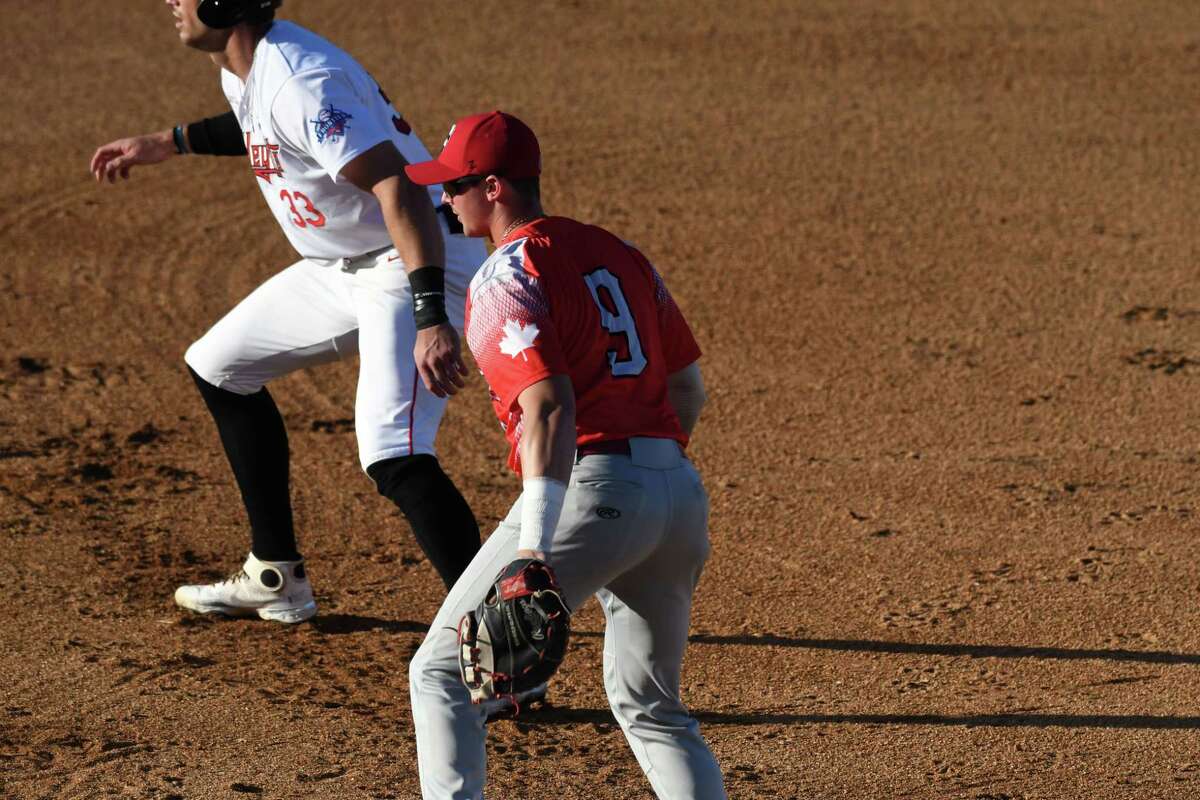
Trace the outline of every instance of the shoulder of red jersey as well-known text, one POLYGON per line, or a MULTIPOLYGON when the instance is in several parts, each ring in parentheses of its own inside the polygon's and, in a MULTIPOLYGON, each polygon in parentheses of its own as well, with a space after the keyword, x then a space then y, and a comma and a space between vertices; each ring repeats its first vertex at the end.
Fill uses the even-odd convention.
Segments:
POLYGON ((539 237, 524 237, 505 244, 493 251, 476 272, 470 284, 469 291, 471 297, 475 298, 485 294, 497 287, 506 285, 525 277, 539 278, 540 274, 535 263, 540 244, 539 237))

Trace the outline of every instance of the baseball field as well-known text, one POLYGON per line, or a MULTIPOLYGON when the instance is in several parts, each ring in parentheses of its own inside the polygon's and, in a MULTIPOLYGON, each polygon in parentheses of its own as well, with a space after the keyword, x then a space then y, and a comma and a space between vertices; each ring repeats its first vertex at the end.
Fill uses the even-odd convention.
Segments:
MULTIPOLYGON (((1186 0, 809 0, 410 4, 376 0, 288 0, 281 13, 354 52, 435 151, 453 118, 498 107, 529 121, 542 140, 547 211, 602 224, 643 248, 663 274, 699 338, 710 399, 691 448, 712 497, 712 555, 698 591, 682 686, 736 798, 1200 798, 1200 17, 1186 0)), ((240 564, 248 545, 245 517, 212 423, 183 366, 183 351, 242 296, 295 259, 241 159, 177 158, 111 187, 93 182, 87 164, 98 144, 227 110, 212 64, 180 45, 161 1, 4 3, 0 53, 10 122, 1 128, 0 232, 0 798, 39 798, 413 798, 419 796, 406 667, 444 593, 402 518, 358 468, 353 429, 355 363, 296 374, 272 386, 290 433, 296 524, 322 613, 298 627, 190 616, 171 602, 175 585, 222 577, 240 564)), ((603 618, 594 602, 577 614, 571 651, 545 707, 490 727, 489 790, 494 798, 647 798, 650 790, 607 707, 600 672, 603 618)), ((477 374, 444 420, 438 452, 488 532, 520 490, 477 374)))

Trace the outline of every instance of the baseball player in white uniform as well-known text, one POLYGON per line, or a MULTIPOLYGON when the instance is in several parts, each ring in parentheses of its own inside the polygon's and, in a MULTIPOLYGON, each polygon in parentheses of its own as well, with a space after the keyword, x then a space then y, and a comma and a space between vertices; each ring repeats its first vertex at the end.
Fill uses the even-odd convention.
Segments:
POLYGON ((479 530, 470 509, 435 457, 434 438, 448 398, 464 384, 460 342, 467 282, 486 252, 482 245, 453 232, 454 216, 434 208, 439 194, 409 182, 402 169, 430 155, 375 81, 352 57, 310 31, 273 17, 282 0, 166 0, 184 44, 208 53, 219 68, 231 112, 157 133, 118 140, 98 148, 90 166, 97 180, 127 178, 131 168, 190 153, 244 156, 269 207, 301 259, 258 287, 187 350, 185 361, 215 421, 246 507, 252 534, 252 548, 241 569, 222 583, 179 587, 174 598, 184 608, 293 623, 313 617, 317 609, 294 532, 289 493, 287 434, 281 417, 264 385, 280 375, 358 353, 361 359, 354 418, 361 464, 382 493, 398 505, 448 588, 479 550, 479 530))

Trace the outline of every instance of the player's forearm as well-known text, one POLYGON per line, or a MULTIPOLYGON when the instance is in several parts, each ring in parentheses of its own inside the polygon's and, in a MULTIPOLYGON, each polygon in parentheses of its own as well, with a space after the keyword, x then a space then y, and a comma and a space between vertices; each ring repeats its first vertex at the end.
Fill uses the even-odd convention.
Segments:
POLYGON ((576 439, 573 410, 559 407, 533 417, 524 417, 519 450, 523 478, 549 478, 565 484, 569 481, 573 466, 576 439))
POLYGON ((399 175, 394 175, 381 181, 374 186, 372 191, 379 200, 390 237, 408 272, 412 272, 423 267, 434 266, 444 269, 445 261, 444 243, 434 207, 426 191, 399 175))
POLYGON ((444 243, 433 206, 426 193, 403 177, 395 176, 376 184, 374 192, 379 199, 389 233, 409 277, 413 295, 413 314, 418 330, 445 325, 449 320, 445 302, 444 243))
POLYGON ((175 143, 174 134, 172 129, 147 134, 145 138, 157 154, 162 154, 155 160, 163 160, 180 154, 175 143))
POLYGON ((233 111, 181 125, 167 132, 172 145, 179 154, 195 153, 201 155, 234 156, 246 156, 247 152, 242 130, 233 111))
POLYGON ((519 557, 550 558, 553 536, 559 521, 573 464, 576 438, 573 386, 567 376, 559 375, 539 382, 523 391, 518 401, 522 410, 522 432, 519 448, 523 479, 521 526, 518 542, 519 557))
POLYGON ((701 410, 707 399, 702 376, 697 361, 667 377, 668 399, 677 416, 684 431, 690 436, 699 418, 701 410))
POLYGON ((519 399, 522 411, 522 424, 519 451, 523 478, 546 477, 565 483, 569 481, 573 466, 576 440, 574 396, 570 380, 567 376, 555 376, 524 390, 519 399))

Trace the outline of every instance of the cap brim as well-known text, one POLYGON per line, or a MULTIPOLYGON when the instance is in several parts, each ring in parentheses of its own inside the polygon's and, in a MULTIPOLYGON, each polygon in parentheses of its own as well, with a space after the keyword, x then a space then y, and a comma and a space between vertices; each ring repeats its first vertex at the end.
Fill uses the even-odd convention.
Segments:
POLYGON ((444 164, 436 159, 405 166, 405 172, 412 182, 419 185, 432 185, 456 180, 470 174, 444 164))

